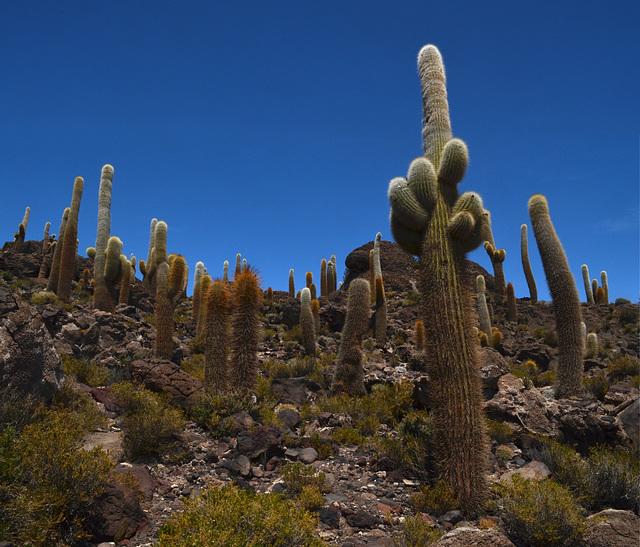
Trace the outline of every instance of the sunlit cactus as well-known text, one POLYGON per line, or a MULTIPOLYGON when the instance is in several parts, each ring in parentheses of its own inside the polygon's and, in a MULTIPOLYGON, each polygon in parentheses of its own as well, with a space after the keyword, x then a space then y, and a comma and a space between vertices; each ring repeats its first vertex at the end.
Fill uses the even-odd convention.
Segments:
POLYGON ((205 342, 205 391, 210 394, 218 394, 225 393, 228 387, 228 348, 229 326, 230 294, 228 282, 216 280, 210 284, 207 294, 202 294, 202 302, 206 310, 205 326, 204 330, 205 342))
POLYGON ((19 225, 18 232, 16 232, 15 244, 13 249, 15 253, 21 253, 23 250, 26 232, 30 216, 30 207, 26 207, 22 222, 19 225))
POLYGON ((594 297, 588 267, 585 263, 581 267, 581 272, 583 277, 583 281, 586 295, 587 303, 590 304, 595 304, 594 297))
POLYGON ((65 229, 65 236, 62 245, 62 251, 60 259, 60 269, 56 294, 63 302, 68 302, 71 296, 72 284, 76 272, 77 256, 77 246, 78 224, 79 213, 84 181, 82 177, 77 177, 74 183, 71 206, 69 215, 65 229))
POLYGON ((113 312, 115 308, 112 298, 112 293, 109 289, 105 276, 106 251, 110 236, 111 222, 111 205, 112 185, 114 170, 111 165, 105 164, 102 169, 99 188, 98 203, 98 220, 96 242, 95 247, 96 253, 94 261, 94 291, 93 308, 109 312, 113 312))

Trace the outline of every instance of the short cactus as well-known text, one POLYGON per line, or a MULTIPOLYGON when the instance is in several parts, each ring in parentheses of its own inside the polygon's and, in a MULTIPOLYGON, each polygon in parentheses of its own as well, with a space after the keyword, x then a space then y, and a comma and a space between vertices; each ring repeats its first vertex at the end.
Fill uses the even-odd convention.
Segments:
POLYGON ((131 261, 121 254, 120 257, 120 267, 123 273, 120 285, 120 289, 118 301, 119 304, 128 304, 130 295, 131 283, 133 275, 133 270, 131 261))
POLYGON ((300 324, 302 332, 302 344, 305 349, 305 354, 315 356, 316 350, 316 327, 311 308, 311 289, 304 287, 301 292, 300 303, 301 303, 300 314, 300 324))
POLYGON ((363 279, 354 279, 349 287, 346 318, 342 333, 342 338, 338 353, 334 375, 332 381, 331 389, 333 393, 346 393, 352 396, 364 395, 366 391, 364 385, 364 374, 362 350, 361 345, 363 337, 367 330, 369 322, 370 296, 369 283, 363 279))
POLYGON ((602 303, 609 304, 609 292, 608 281, 607 272, 603 270, 602 272, 601 270, 601 285, 603 289, 604 293, 604 302, 602 303))
POLYGON ((24 216, 22 221, 19 225, 18 232, 16 232, 15 244, 13 249, 15 253, 20 253, 23 251, 23 247, 25 239, 26 231, 30 215, 30 207, 26 207, 24 216))
POLYGON ((43 253, 47 253, 49 248, 50 241, 49 240, 49 232, 51 224, 50 222, 46 222, 43 235, 43 245, 42 249, 43 253))
POLYGON ((310 288, 312 283, 313 283, 313 274, 311 271, 307 271, 305 275, 305 280, 307 289, 308 288, 310 288))
POLYGON ((495 284, 495 295, 498 302, 504 302, 506 294, 505 276, 504 275, 503 263, 506 257, 506 253, 504 249, 497 249, 495 243, 491 227, 491 218, 488 211, 486 214, 486 237, 487 239, 484 244, 484 247, 488 255, 491 260, 494 272, 495 284))
POLYGON ((595 304, 594 297, 588 267, 585 263, 581 267, 581 271, 583 278, 587 302, 589 304, 595 304))
POLYGON ((554 306, 559 352, 556 397, 567 397, 582 394, 583 360, 583 344, 580 324, 582 320, 579 298, 573 277, 564 251, 550 219, 547 201, 544 196, 538 194, 530 198, 528 207, 534 233, 554 306))
POLYGON ((586 338, 585 350, 584 359, 592 359, 596 355, 598 348, 597 335, 594 333, 589 333, 586 338))
POLYGON ((512 283, 508 283, 506 286, 507 310, 506 317, 508 321, 513 322, 517 322, 517 308, 514 287, 512 283))
POLYGON ((223 264, 223 282, 229 282, 229 273, 228 275, 229 269, 229 261, 225 260, 223 264))
POLYGON ((538 296, 536 282, 531 267, 529 258, 528 247, 527 224, 521 224, 521 260, 530 295, 531 302, 537 302, 538 296))

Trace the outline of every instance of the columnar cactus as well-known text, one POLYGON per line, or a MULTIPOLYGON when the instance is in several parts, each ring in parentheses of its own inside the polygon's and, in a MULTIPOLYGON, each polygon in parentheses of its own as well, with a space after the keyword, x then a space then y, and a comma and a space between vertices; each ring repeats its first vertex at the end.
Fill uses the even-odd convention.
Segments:
POLYGON ((592 359, 596 355, 598 347, 597 337, 596 333, 589 333, 586 337, 586 346, 584 355, 585 359, 592 359))
POLYGON ((333 281, 333 285, 329 285, 329 291, 332 292, 337 290, 338 289, 337 282, 337 263, 335 254, 334 253, 331 257, 330 261, 333 265, 333 272, 334 276, 333 281))
POLYGON ((384 347, 386 343, 387 319, 387 306, 386 297, 384 289, 383 279, 381 275, 377 275, 375 278, 375 300, 376 304, 375 321, 375 329, 376 343, 378 347, 384 347))
POLYGON ((226 392, 228 385, 228 342, 229 326, 230 292, 228 282, 216 280, 211 283, 207 294, 202 294, 202 302, 206 309, 206 315, 204 332, 205 338, 205 389, 208 394, 218 394, 226 392))
POLYGON ((226 259, 223 264, 223 279, 221 279, 225 282, 229 282, 229 274, 228 276, 229 268, 229 263, 226 259))
POLYGON ((484 276, 478 275, 476 278, 477 306, 480 326, 480 330, 485 333, 490 339, 492 332, 491 321, 486 299, 486 285, 484 276))
POLYGON ((444 69, 440 53, 434 45, 427 45, 420 51, 418 63, 422 86, 424 113, 423 126, 424 156, 411 162, 407 178, 392 179, 389 188, 391 211, 390 223, 393 236, 403 249, 418 256, 428 341, 427 364, 431 379, 431 395, 433 407, 435 448, 441 476, 455 493, 460 507, 466 513, 473 514, 479 511, 487 493, 485 473, 487 448, 482 402, 482 391, 470 310, 469 292, 463 286, 465 264, 463 256, 483 243, 486 230, 486 217, 480 196, 470 191, 459 195, 457 186, 464 176, 468 161, 467 147, 463 141, 452 137, 447 101, 444 69))
POLYGON ((236 258, 235 269, 234 276, 234 280, 239 276, 242 271, 242 262, 241 253, 237 253, 236 258))
POLYGON ((317 297, 317 288, 315 284, 316 283, 311 283, 311 285, 309 287, 312 299, 316 299, 317 297))
POLYGON ((507 311, 506 316, 508 321, 515 322, 517 321, 517 308, 514 287, 512 283, 508 283, 506 287, 507 307, 507 311))
POLYGON ((42 249, 43 253, 47 253, 49 249, 49 243, 50 245, 49 236, 49 232, 51 223, 50 222, 46 222, 43 235, 43 247, 42 249))
POLYGON ((538 297, 535 279, 531 267, 529 258, 528 247, 527 225, 522 223, 521 230, 521 260, 525 276, 529 289, 531 302, 537 302, 538 297))
POLYGON ((375 303, 375 280, 374 257, 374 251, 372 248, 369 252, 369 273, 370 295, 370 299, 371 303, 375 303))
POLYGON ((422 352, 426 351, 426 335, 424 323, 422 320, 416 320, 414 329, 415 343, 415 347, 417 352, 422 352))
POLYGON ((347 309, 345 321, 342 333, 342 338, 338 352, 336 367, 332 381, 331 389, 333 393, 343 392, 352 396, 365 394, 363 358, 361 345, 363 337, 367 330, 369 322, 370 300, 370 290, 368 281, 361 279, 354 279, 349 287, 347 309))
POLYGON ((155 232, 157 223, 157 219, 153 218, 150 223, 150 234, 148 254, 146 262, 140 258, 139 265, 140 271, 143 276, 143 281, 148 290, 151 291, 155 286, 155 271, 156 263, 154 258, 155 236, 155 232))
POLYGON ((529 199, 529 213, 554 307, 559 350, 557 379, 555 388, 557 397, 567 397, 582 394, 583 360, 583 342, 581 332, 582 317, 577 289, 564 251, 550 219, 547 199, 538 193, 529 199))
POLYGON ((375 236, 373 251, 374 277, 382 276, 380 246, 382 235, 379 231, 375 236))
POLYGON ((311 271, 307 271, 305 275, 305 279, 306 285, 307 288, 311 288, 311 284, 313 283, 313 275, 311 271))
POLYGON ((608 304, 607 298, 606 297, 606 293, 603 287, 597 287, 596 290, 594 299, 596 304, 600 305, 601 304, 608 304))
POLYGON ((316 327, 311 308, 311 289, 304 287, 301 292, 300 303, 301 303, 300 314, 300 324, 302 332, 302 344, 305 349, 305 354, 315 356, 316 350, 316 327))
POLYGON ((110 236, 111 220, 110 209, 111 205, 112 183, 114 172, 112 165, 107 164, 102 167, 99 189, 98 220, 96 242, 95 246, 96 254, 94 261, 94 291, 93 308, 112 313, 115 309, 112 298, 112 294, 108 287, 105 277, 106 251, 110 236))
POLYGON ((70 298, 72 287, 72 283, 76 272, 77 254, 77 241, 79 212, 84 182, 82 177, 76 177, 74 184, 70 211, 65 230, 65 236, 62 245, 62 251, 60 261, 60 269, 56 294, 63 302, 68 302, 70 298))
POLYGON ((192 301, 192 318, 197 325, 197 319, 199 315, 201 302, 204 302, 205 296, 201 291, 201 284, 202 278, 205 272, 205 267, 202 261, 197 262, 195 267, 194 282, 192 301))
POLYGON ((503 265, 502 265, 506 257, 506 251, 503 249, 496 249, 495 243, 491 227, 491 218, 488 210, 486 213, 486 240, 484 243, 484 247, 488 255, 491 260, 494 272, 495 284, 495 294, 498 302, 504 302, 506 291, 505 279, 503 265))
MULTIPOLYGON (((330 260, 327 265, 327 280, 328 294, 330 294, 336 290, 336 274, 335 263, 330 260)), ((335 259, 335 254, 334 257, 335 259)))
POLYGON ((318 299, 313 299, 310 306, 314 321, 316 332, 319 330, 320 326, 320 303, 318 299))
POLYGON ((601 285, 603 289, 604 293, 604 303, 607 304, 609 303, 609 294, 608 281, 607 272, 605 271, 601 271, 601 285))
POLYGON ((22 221, 19 225, 18 232, 16 232, 15 236, 14 253, 21 253, 23 249, 25 238, 26 231, 30 215, 30 207, 26 207, 24 216, 22 221))
POLYGON ((588 267, 585 263, 581 267, 581 271, 583 278, 587 302, 589 304, 594 304, 594 295, 592 289, 588 267))
POLYGON ((59 277, 60 263, 62 252, 62 247, 64 239, 64 233, 66 229, 66 226, 70 212, 70 207, 67 207, 64 211, 61 221, 58 238, 57 242, 54 249, 52 261, 48 283, 46 289, 47 291, 56 292, 57 290, 59 277))
POLYGON ((594 302, 597 303, 596 297, 597 289, 599 288, 598 283, 599 282, 595 279, 592 279, 591 283, 592 285, 592 293, 594 297, 594 302))
POLYGON ((325 296, 328 294, 327 279, 327 260, 323 258, 321 261, 320 287, 320 292, 321 296, 325 296))
MULTIPOLYGON (((200 336, 203 335, 206 316, 206 308, 201 305, 198 312, 197 316, 195 317, 196 321, 196 336, 200 336)), ((209 274, 205 273, 202 277, 201 281, 200 292, 201 295, 205 295, 208 294, 212 280, 209 274)))
MULTIPOLYGON (((170 264, 166 262, 161 262, 156 265, 157 270, 155 324, 156 328, 155 353, 156 358, 171 360, 173 354, 173 343, 174 323, 173 316, 175 308, 183 289, 183 281, 185 276, 186 262, 183 256, 176 255, 170 264)), ((164 222, 159 222, 156 231, 156 249, 157 245, 158 227, 164 222)))
POLYGON ((118 303, 123 304, 128 304, 130 295, 131 283, 134 272, 131 261, 125 257, 122 253, 120 256, 120 268, 123 273, 120 285, 120 289, 118 303))
POLYGON ((260 320, 258 314, 262 296, 257 274, 249 267, 234 280, 232 322, 232 333, 230 341, 230 386, 240 391, 250 391, 254 389, 257 380, 258 366, 257 354, 260 340, 260 320))
POLYGON ((294 270, 290 269, 289 273, 288 282, 288 289, 289 295, 292 299, 296 297, 295 285, 294 276, 294 270))

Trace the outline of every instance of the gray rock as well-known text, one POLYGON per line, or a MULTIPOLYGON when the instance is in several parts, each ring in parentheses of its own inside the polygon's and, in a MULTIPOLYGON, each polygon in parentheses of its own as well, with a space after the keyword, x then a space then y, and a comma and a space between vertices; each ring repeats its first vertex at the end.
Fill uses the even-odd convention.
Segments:
POLYGON ((314 447, 308 447, 301 450, 298 457, 301 462, 305 464, 310 464, 314 462, 318 459, 318 453, 314 447))
POLYGON ((434 543, 434 547, 515 547, 513 543, 505 536, 495 529, 484 530, 468 527, 461 527, 451 531, 434 543))
POLYGON ((617 415, 624 431, 632 441, 637 452, 640 451, 640 398, 637 398, 634 402, 617 415))
POLYGON ((637 547, 640 543, 640 518, 630 511, 608 509, 590 516, 586 519, 588 527, 586 531, 580 539, 579 545, 586 547, 637 547))

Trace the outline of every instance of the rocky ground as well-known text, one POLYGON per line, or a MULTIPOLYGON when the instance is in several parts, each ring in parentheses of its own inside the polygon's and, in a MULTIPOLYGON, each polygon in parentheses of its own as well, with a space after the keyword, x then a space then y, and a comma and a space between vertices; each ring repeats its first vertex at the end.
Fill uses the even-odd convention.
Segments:
MULTIPOLYGON (((305 353, 294 334, 299 320, 299 303, 276 290, 272 304, 265 302, 261 313, 264 334, 258 361, 275 402, 275 423, 262 423, 244 412, 233 415, 233 428, 217 438, 191 420, 177 437, 178 449, 165 457, 126 461, 120 411, 109 388, 79 385, 108 417, 108 426, 87 435, 86 448, 100 445, 110 452, 118 473, 134 475, 139 493, 116 481, 106 489, 101 503, 102 541, 121 538, 118 545, 152 545, 164 520, 182 508, 184 499, 197 494, 203 488, 234 483, 259 492, 283 491, 281 468, 286 461, 300 461, 324 472, 328 486, 323 507, 319 509, 319 535, 333 546, 389 546, 399 544, 403 519, 414 514, 408 500, 422 480, 408 469, 396 468, 376 450, 375 436, 398 435, 383 423, 367 443, 342 444, 331 438, 336 431, 355 425, 353 417, 344 412, 322 411, 313 405, 328 395, 322 380, 331 377, 346 311, 346 286, 356 277, 368 277, 370 242, 348 255, 344 289, 320 298, 319 374, 288 378, 273 372, 305 353)), ((534 449, 536 435, 547 435, 576 446, 583 454, 599 442, 621 447, 639 443, 640 393, 636 375, 611 375, 611 363, 622 356, 638 360, 638 304, 583 305, 582 312, 587 331, 598 333, 599 351, 585 362, 585 377, 608 379, 608 392, 599 400, 593 395, 556 401, 552 386, 537 385, 517 371, 519 365, 532 358, 539 374, 557 367, 557 353, 552 334, 556 325, 550 303, 517 300, 518 321, 506 322, 506 310, 492 298, 493 277, 476 264, 470 263, 469 286, 480 272, 485 276, 490 300, 494 300, 493 323, 503 335, 499 348, 479 348, 487 418, 510 425, 513 436, 502 444, 492 439, 490 482, 504 481, 516 471, 533 478, 551 474, 534 449)), ((170 394, 173 403, 188 411, 202 396, 202 382, 192 374, 200 363, 188 298, 176 308, 176 345, 172 362, 152 359, 155 330, 149 317, 153 312, 153 299, 137 281, 129 305, 119 305, 114 314, 91 310, 90 290, 76 290, 71 305, 52 304, 33 298, 47 283, 37 277, 42 259, 42 242, 26 242, 24 254, 15 255, 8 243, 0 254, 0 321, 1 387, 32 390, 49 399, 70 376, 63 380, 59 355, 93 362, 109 369, 111 380, 136 380, 151 390, 170 394)), ((414 323, 421 316, 415 262, 392 243, 382 241, 382 268, 388 299, 388 334, 386 346, 379 348, 371 337, 364 340, 366 384, 370 392, 377 386, 412 382, 411 397, 415 409, 429 409, 428 376, 415 362, 414 323)), ((424 516, 447 533, 436 545, 513 545, 501 531, 499 513, 469 522, 456 510, 439 517, 424 516)), ((630 510, 604 512, 582 540, 582 545, 637 545, 639 519, 630 510)), ((81 259, 80 268, 90 267, 89 259, 81 259)))

